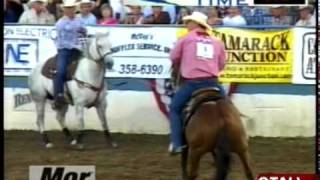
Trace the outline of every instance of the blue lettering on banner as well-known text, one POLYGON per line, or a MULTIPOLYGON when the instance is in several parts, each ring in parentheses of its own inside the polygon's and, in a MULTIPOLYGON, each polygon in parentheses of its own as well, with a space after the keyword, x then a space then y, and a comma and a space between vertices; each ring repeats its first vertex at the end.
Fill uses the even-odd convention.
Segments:
POLYGON ((5 38, 4 41, 4 69, 21 69, 32 68, 37 64, 38 60, 38 52, 39 54, 38 47, 38 40, 36 39, 23 39, 9 38, 5 38))
POLYGON ((231 6, 232 5, 231 0, 218 0, 218 6, 231 6))
POLYGON ((237 5, 240 6, 248 6, 248 3, 247 5, 246 0, 237 0, 237 5))
POLYGON ((38 27, 18 26, 15 26, 11 27, 5 27, 4 30, 4 37, 8 37, 6 38, 17 36, 22 36, 28 38, 32 37, 36 37, 38 38, 43 37, 54 40, 55 38, 56 40, 56 29, 51 27, 38 27))
POLYGON ((28 60, 24 60, 20 57, 29 53, 25 51, 24 52, 22 48, 24 48, 24 50, 27 50, 25 49, 31 45, 29 44, 18 44, 16 48, 16 51, 13 44, 7 44, 6 48, 6 52, 7 56, 6 57, 6 63, 8 63, 10 55, 11 53, 13 57, 15 62, 24 64, 25 63, 29 63, 29 61, 28 60))

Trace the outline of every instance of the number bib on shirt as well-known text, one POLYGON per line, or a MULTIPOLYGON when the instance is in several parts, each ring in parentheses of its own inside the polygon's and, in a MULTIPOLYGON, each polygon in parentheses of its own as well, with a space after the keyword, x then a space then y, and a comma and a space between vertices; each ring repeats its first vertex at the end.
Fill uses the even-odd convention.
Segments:
POLYGON ((197 42, 196 47, 196 52, 198 57, 202 60, 208 60, 213 59, 214 53, 213 46, 212 44, 208 44, 201 42, 197 42))

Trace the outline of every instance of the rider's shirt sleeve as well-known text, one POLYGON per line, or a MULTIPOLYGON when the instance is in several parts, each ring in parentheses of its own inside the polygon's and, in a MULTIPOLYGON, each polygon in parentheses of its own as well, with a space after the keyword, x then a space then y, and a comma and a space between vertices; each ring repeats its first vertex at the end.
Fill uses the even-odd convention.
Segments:
POLYGON ((184 38, 183 38, 179 40, 178 40, 176 44, 172 50, 171 49, 170 55, 170 59, 171 59, 173 63, 177 63, 181 60, 182 56, 182 54, 184 38))
POLYGON ((220 42, 221 50, 219 54, 219 59, 218 57, 219 65, 219 71, 222 71, 224 68, 226 64, 227 60, 227 54, 224 43, 220 42))

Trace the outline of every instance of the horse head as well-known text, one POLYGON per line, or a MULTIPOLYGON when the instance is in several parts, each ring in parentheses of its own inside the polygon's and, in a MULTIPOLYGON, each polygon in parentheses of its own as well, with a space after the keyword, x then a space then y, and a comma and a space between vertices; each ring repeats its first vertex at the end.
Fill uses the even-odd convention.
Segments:
POLYGON ((112 51, 111 50, 111 44, 109 40, 109 33, 96 33, 96 35, 91 38, 89 45, 88 53, 92 60, 105 64, 108 69, 112 69, 113 63, 113 59, 111 55, 112 51))

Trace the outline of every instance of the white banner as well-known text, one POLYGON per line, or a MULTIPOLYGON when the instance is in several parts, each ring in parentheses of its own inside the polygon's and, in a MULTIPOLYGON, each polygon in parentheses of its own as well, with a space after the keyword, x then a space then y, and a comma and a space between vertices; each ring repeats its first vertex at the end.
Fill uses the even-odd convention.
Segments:
MULTIPOLYGON (((110 28, 110 39, 113 48, 114 66, 115 71, 111 72, 107 72, 107 77, 125 77, 148 78, 170 78, 170 72, 171 62, 168 58, 170 50, 173 46, 176 40, 176 28, 162 27, 139 27, 135 28, 121 27, 115 28, 110 28)), ((96 30, 96 28, 91 30, 96 30)))
POLYGON ((316 56, 315 52, 316 48, 316 30, 313 28, 302 28, 296 27, 298 28, 294 28, 294 37, 295 35, 294 42, 295 49, 294 53, 293 72, 293 76, 292 83, 297 84, 315 84, 316 82, 316 56))
MULTIPOLYGON (((104 32, 109 31, 110 35, 110 39, 113 48, 114 66, 114 71, 105 73, 109 77, 153 78, 169 78, 171 63, 168 58, 169 52, 177 39, 177 28, 175 27, 127 27, 88 27, 89 34, 94 34, 101 31, 104 32)), ((10 76, 25 76, 29 75, 31 69, 39 62, 46 60, 56 54, 56 49, 54 44, 54 40, 56 36, 56 32, 53 26, 11 25, 4 25, 4 75, 10 76)), ((315 84, 316 70, 315 43, 315 28, 305 28, 297 27, 292 29, 294 32, 294 45, 293 77, 292 82, 298 84, 315 84)))
MULTIPOLYGON (((124 77, 147 78, 166 78, 170 77, 170 72, 171 62, 168 58, 169 53, 176 39, 176 28, 162 27, 139 27, 135 28, 121 27, 88 27, 89 34, 94 34, 97 32, 104 32, 109 31, 110 35, 110 40, 113 47, 114 67, 114 71, 105 73, 107 77, 124 77)), ((54 42, 56 36, 56 32, 53 26, 38 26, 16 25, 12 25, 4 27, 4 75, 11 76, 27 76, 30 74, 30 70, 39 62, 44 61, 56 54, 56 48, 54 42)))

